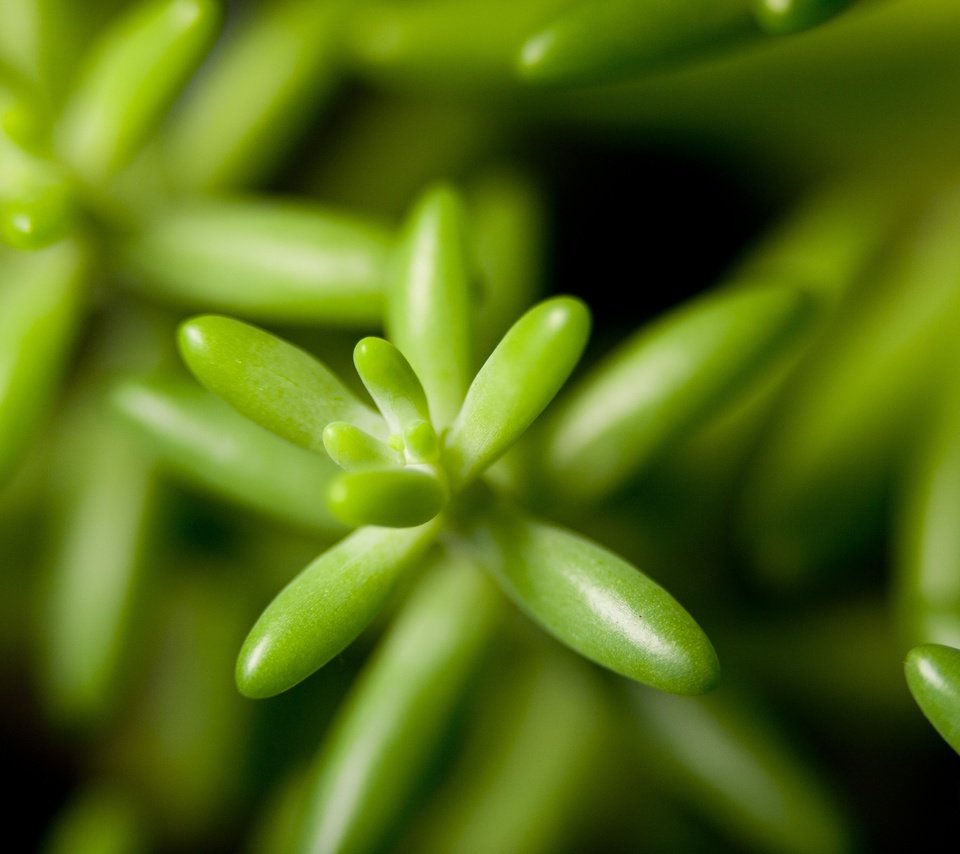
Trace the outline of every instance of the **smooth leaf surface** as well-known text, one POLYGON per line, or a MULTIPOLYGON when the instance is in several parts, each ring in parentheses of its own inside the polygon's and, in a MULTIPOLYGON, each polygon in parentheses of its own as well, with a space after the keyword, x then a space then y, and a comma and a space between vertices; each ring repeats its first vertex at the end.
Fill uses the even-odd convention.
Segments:
POLYGON ((358 470, 341 474, 330 486, 328 500, 332 512, 344 523, 352 526, 371 525, 399 528, 406 528, 424 524, 436 516, 446 504, 449 492, 441 476, 433 468, 399 468, 358 470))
POLYGON ((910 650, 906 658, 905 669, 907 683, 914 698, 929 721, 954 750, 960 754, 960 650, 937 644, 924 644, 910 650))
POLYGON ((58 148, 65 159, 89 182, 95 183, 113 174, 129 160, 193 71, 212 41, 219 23, 219 6, 212 0, 146 0, 137 5, 102 36, 82 72, 76 89, 66 107, 58 131, 58 148))
POLYGON ((749 0, 586 0, 559 14, 555 20, 527 39, 519 53, 518 71, 525 80, 538 83, 575 84, 613 81, 627 76, 652 72, 676 64, 698 60, 761 39, 762 35, 752 19, 749 0))
POLYGON ((424 554, 435 536, 435 526, 428 524, 419 528, 399 529, 369 527, 358 530, 320 556, 283 589, 265 610, 250 632, 240 652, 236 670, 236 682, 242 694, 253 698, 270 697, 291 688, 328 662, 358 636, 382 609, 393 590, 397 579, 424 554))
POLYGON ((409 363, 398 349, 386 340, 374 337, 366 337, 358 343, 354 351, 354 363, 363 383, 386 420, 392 434, 403 435, 407 426, 418 421, 430 422, 430 415, 426 395, 420 382, 409 363))
POLYGON ((67 242, 36 253, 3 253, 0 257, 0 403, 0 481, 9 475, 34 433, 40 420, 50 404, 83 308, 83 291, 88 265, 87 253, 78 244, 67 242))
POLYGON ((403 463, 403 456, 401 452, 352 424, 345 422, 332 422, 324 428, 323 435, 324 446, 329 456, 338 466, 349 471, 370 468, 384 468, 393 465, 398 466, 403 463))
POLYGON ((857 0, 753 0, 753 10, 755 18, 762 29, 772 34, 781 35, 799 32, 824 23, 859 1, 857 0))
POLYGON ((169 168, 179 186, 195 191, 216 191, 252 184, 267 176, 308 121, 327 100, 335 82, 339 2, 321 0, 284 0, 252 7, 207 64, 182 108, 178 111, 164 141, 169 168))
POLYGON ((382 432, 382 422, 376 414, 354 396, 326 366, 304 351, 265 331, 233 319, 210 315, 192 319, 181 326, 179 337, 180 350, 186 364, 203 385, 225 400, 239 412, 287 440, 315 451, 324 452, 323 427, 333 421, 348 421, 372 431, 382 432))
POLYGON ((579 360, 587 341, 590 325, 590 312, 581 301, 568 297, 557 297, 546 301, 531 309, 514 324, 480 370, 470 387, 463 405, 445 440, 445 463, 454 484, 459 487, 467 483, 507 450, 525 431, 557 393, 579 360))
POLYGON ((126 656, 141 612, 139 607, 150 548, 156 485, 155 462, 134 441, 111 424, 100 424, 91 417, 87 422, 72 419, 68 446, 57 476, 69 484, 44 595, 43 681, 47 702, 56 717, 70 726, 89 727, 103 723, 116 708, 130 661, 126 656))
POLYGON ((664 691, 681 694, 697 694, 712 690, 719 680, 719 664, 712 645, 696 622, 661 586, 617 556, 581 536, 498 509, 488 509, 469 524, 469 537, 481 562, 520 609, 566 645, 606 668, 664 691))
POLYGON ((120 246, 120 261, 132 286, 153 298, 188 307, 222 311, 253 319, 353 327, 377 327, 382 323, 385 266, 391 240, 390 232, 376 222, 303 203, 237 199, 187 202, 154 215, 138 233, 120 246))
POLYGON ((417 586, 353 688, 337 718, 312 773, 301 851, 352 852, 376 850, 411 796, 428 760, 439 748, 438 741, 493 634, 502 607, 500 594, 480 570, 444 553, 417 586))
POLYGON ((472 367, 471 288, 465 217, 461 201, 453 190, 442 186, 428 191, 415 206, 402 233, 391 269, 391 282, 387 304, 386 327, 389 338, 406 357, 423 386, 438 430, 448 425, 459 409, 468 385, 472 367))
POLYGON ((793 287, 744 287, 701 297, 658 319, 626 341, 582 378, 559 408, 549 426, 544 442, 544 472, 549 482, 568 491, 572 500, 584 501, 609 493, 655 458, 660 451, 706 419, 767 366, 772 356, 806 325, 811 315, 809 298, 793 287))
POLYGON ((240 415, 217 398, 191 383, 172 380, 132 379, 118 384, 112 391, 113 408, 131 425, 150 448, 183 479, 232 502, 304 529, 328 534, 343 532, 343 527, 329 511, 326 500, 329 486, 339 469, 321 455, 308 452, 282 439, 240 415))

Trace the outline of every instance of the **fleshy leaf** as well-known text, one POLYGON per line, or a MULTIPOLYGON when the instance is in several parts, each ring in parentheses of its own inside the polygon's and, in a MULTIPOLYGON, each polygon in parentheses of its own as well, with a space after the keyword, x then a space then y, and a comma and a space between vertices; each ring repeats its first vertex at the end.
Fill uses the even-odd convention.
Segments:
POLYGON ((449 492, 440 475, 432 468, 404 468, 370 469, 347 472, 339 476, 330 487, 328 501, 332 512, 345 523, 353 526, 372 525, 400 528, 412 527, 423 524, 436 516, 446 504, 449 492))
POLYGON ((827 21, 844 11, 859 0, 753 0, 753 11, 756 21, 763 30, 774 35, 786 35, 809 29, 827 21))
POLYGON ((699 694, 715 688, 719 678, 719 665, 713 646, 696 622, 662 587, 622 559, 581 536, 496 508, 483 511, 467 524, 470 539, 481 562, 520 609, 565 644, 604 667, 664 691, 681 694, 699 694))
POLYGON ((326 100, 335 78, 336 35, 339 3, 322 0, 286 0, 256 5, 233 31, 207 64, 175 118, 166 140, 167 160, 178 185, 196 191, 222 190, 253 183, 266 176, 299 132, 326 100))
POLYGON ((419 775, 436 748, 451 715, 495 629, 502 601, 498 592, 481 571, 444 555, 417 587, 361 675, 342 708, 312 772, 302 850, 333 852, 371 850, 377 847, 417 787, 419 775))
POLYGON ((243 417, 212 395, 188 381, 126 380, 113 388, 112 399, 115 410, 130 423, 156 453, 184 479, 222 497, 262 514, 283 520, 304 529, 327 533, 341 533, 344 527, 330 514, 326 501, 329 485, 339 469, 321 455, 305 451, 243 417))
POLYGON ((58 378, 78 324, 83 305, 82 294, 88 269, 87 253, 76 243, 66 242, 35 253, 2 253, 0 271, 0 482, 8 475, 33 435, 55 392, 58 378))
POLYGON ((463 208, 457 193, 446 187, 438 187, 427 192, 416 205, 403 232, 392 269, 392 278, 387 305, 386 325, 389 338, 405 356, 425 389, 436 428, 441 429, 452 420, 463 401, 471 373, 472 345, 469 265, 463 208))
POLYGON ((393 590, 397 580, 426 550, 436 534, 436 526, 430 524, 411 529, 361 528, 320 556, 283 589, 265 610, 250 632, 240 652, 236 672, 237 685, 244 695, 254 698, 270 697, 291 688, 328 662, 354 640, 382 609, 393 590))
POLYGON ((408 362, 396 347, 384 339, 373 337, 361 339, 354 351, 354 363, 362 381, 386 420, 392 434, 402 435, 409 424, 418 421, 430 421, 429 407, 422 385, 408 362))
POLYGON ((562 12, 555 20, 527 39, 519 54, 518 71, 527 80, 540 83, 573 84, 614 81, 628 76, 656 71, 668 66, 692 61, 759 40, 763 37, 752 18, 749 0, 586 0, 562 12))
POLYGON ((810 299, 793 287, 741 287, 700 298, 659 319, 630 338, 588 374, 572 390, 549 425, 544 452, 545 477, 569 491, 573 500, 585 500, 611 492, 649 462, 663 449, 703 421, 763 370, 780 347, 784 347, 812 316, 810 299))
POLYGON ((219 23, 219 8, 213 0, 148 0, 140 3, 110 28, 95 47, 75 91, 67 105, 58 132, 58 147, 65 160, 87 181, 94 183, 113 174, 129 160, 185 82, 209 47, 219 23))
POLYGON ((179 305, 233 313, 254 319, 332 325, 371 327, 382 323, 385 266, 392 235, 378 223, 309 205, 261 200, 193 201, 159 213, 121 247, 121 260, 132 286, 150 296, 179 305))
POLYGON ((201 383, 247 417, 295 444, 324 453, 323 428, 332 421, 349 421, 373 432, 382 432, 383 426, 379 416, 358 400, 326 366, 302 350, 260 329, 230 318, 208 315, 192 319, 181 326, 179 338, 181 352, 187 365, 201 383))
POLYGON ((960 753, 960 650, 937 644, 924 644, 911 649, 906 658, 905 671, 908 685, 913 696, 923 713, 938 732, 956 752, 960 753))
POLYGON ((403 462, 403 456, 401 452, 352 424, 345 422, 332 422, 324 428, 323 437, 324 446, 329 456, 338 466, 349 471, 370 468, 383 468, 392 465, 400 466, 403 462))
POLYGON ((553 398, 574 368, 582 353, 589 335, 590 319, 589 311, 581 301, 568 297, 557 297, 543 302, 531 309, 514 324, 480 370, 469 389, 464 404, 445 440, 445 462, 453 483, 459 487, 467 483, 508 449, 524 432, 553 398))

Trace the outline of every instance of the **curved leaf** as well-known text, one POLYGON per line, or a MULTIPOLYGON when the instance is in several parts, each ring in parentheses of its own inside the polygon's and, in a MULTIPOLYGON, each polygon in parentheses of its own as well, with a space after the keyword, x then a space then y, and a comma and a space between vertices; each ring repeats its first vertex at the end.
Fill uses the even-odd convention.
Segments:
POLYGON ((136 234, 120 247, 121 261, 133 286, 150 296, 187 307, 230 312, 254 319, 332 325, 375 327, 382 323, 385 265, 392 235, 377 223, 308 205, 263 200, 193 201, 157 214, 136 234))
POLYGON ((578 535, 493 508, 479 514, 468 526, 469 537, 480 560, 518 607, 557 638, 586 657, 618 673, 671 693, 696 694, 712 690, 719 680, 719 665, 712 645, 695 621, 663 588, 621 558, 578 535))
POLYGON ((914 698, 929 721, 954 750, 960 754, 960 650, 937 644, 924 644, 910 650, 906 658, 905 671, 908 685, 914 698))
POLYGON ((445 440, 445 463, 453 483, 460 487, 475 477, 508 449, 525 431, 557 393, 579 360, 589 335, 590 319, 589 311, 581 301, 568 297, 558 297, 546 301, 531 309, 512 326, 477 375, 470 387, 463 405, 445 440))
POLYGON ((650 461, 669 444, 704 420, 759 373, 778 349, 786 345, 811 317, 809 298, 795 288, 769 286, 740 288, 705 296, 679 308, 638 332, 584 377, 559 408, 544 440, 544 473, 550 482, 566 491, 573 500, 588 500, 613 490, 650 461))
POLYGON ((373 432, 383 432, 382 420, 354 396, 327 367, 304 351, 265 331, 230 318, 208 315, 192 319, 181 326, 178 342, 184 361, 201 383, 247 417, 291 442, 324 453, 323 431, 328 422, 349 421, 373 432))
POLYGON ((418 421, 431 421, 426 395, 420 382, 410 365, 399 350, 386 340, 374 337, 361 339, 354 351, 354 363, 363 383, 386 420, 392 434, 403 435, 408 424, 418 421))
POLYGON ((344 527, 330 514, 326 499, 330 484, 339 470, 322 456, 305 451, 244 418, 220 400, 189 382, 136 379, 120 383, 113 389, 112 400, 115 410, 136 429, 154 451, 184 479, 253 511, 291 523, 304 529, 327 533, 341 533, 344 527))
POLYGON ((472 344, 470 286, 464 211, 459 197, 452 189, 442 186, 428 191, 419 201, 410 215, 396 251, 387 305, 386 325, 388 336, 409 362, 424 387, 438 430, 450 423, 463 401, 472 369, 472 344))
POLYGON ((375 525, 397 528, 406 528, 424 524, 437 515, 446 504, 449 492, 441 477, 433 469, 405 467, 399 468, 359 470, 342 474, 330 486, 328 501, 333 514, 350 526, 375 525))
POLYGON ((496 627, 502 597, 479 570, 444 555, 418 585, 351 691, 335 722, 312 773, 302 845, 303 851, 347 852, 374 850, 408 801, 430 756, 441 746, 438 741, 496 627))
POLYGON ((363 528, 353 533, 319 557, 284 588, 265 610, 250 632, 240 652, 236 672, 237 685, 244 695, 254 698, 273 696, 293 687, 329 661, 354 640, 382 609, 401 574, 422 556, 434 538, 436 526, 429 524, 413 529, 363 528))
POLYGON ((190 75, 212 42, 220 17, 218 5, 212 0, 147 0, 138 4, 103 36, 95 47, 74 93, 66 106, 58 131, 58 147, 65 160, 93 184, 113 174, 128 161, 190 75))
POLYGON ((786 35, 809 29, 827 21, 845 10, 859 0, 787 0, 753 0, 753 14, 760 27, 767 32, 776 35, 786 35))

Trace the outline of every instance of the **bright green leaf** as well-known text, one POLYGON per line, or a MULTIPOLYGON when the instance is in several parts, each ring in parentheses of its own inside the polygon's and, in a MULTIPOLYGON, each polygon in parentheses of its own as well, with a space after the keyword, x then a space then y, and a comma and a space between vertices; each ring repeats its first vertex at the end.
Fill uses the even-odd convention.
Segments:
POLYGON ((328 496, 329 505, 333 513, 346 524, 354 526, 369 525, 403 528, 420 525, 435 517, 445 506, 449 493, 445 483, 434 468, 399 468, 358 470, 341 474, 331 485, 328 496))
POLYGON ((960 650, 937 644, 925 644, 911 649, 906 658, 905 671, 908 685, 914 698, 929 721, 953 749, 960 754, 960 650))

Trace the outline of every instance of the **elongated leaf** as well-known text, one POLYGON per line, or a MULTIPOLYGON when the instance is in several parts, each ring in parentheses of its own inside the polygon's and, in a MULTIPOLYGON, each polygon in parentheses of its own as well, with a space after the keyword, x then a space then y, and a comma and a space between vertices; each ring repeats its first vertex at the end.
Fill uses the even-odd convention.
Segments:
POLYGON ((388 336, 406 358, 423 385, 438 429, 448 425, 460 407, 469 382, 472 364, 470 287, 464 212, 458 196, 450 188, 438 187, 427 192, 412 211, 400 241, 393 267, 386 321, 388 336))
POLYGON ((960 327, 960 246, 955 238, 960 222, 960 195, 954 190, 928 208, 901 242, 891 246, 873 281, 845 306, 821 337, 818 346, 791 381, 760 446, 755 449, 745 486, 742 514, 745 542, 764 581, 779 586, 802 586, 829 575, 832 569, 849 566, 866 544, 878 534, 883 521, 882 509, 894 478, 917 434, 930 417, 932 400, 941 385, 954 380, 946 371, 955 351, 956 330, 960 327))
POLYGON ((518 607, 565 644, 590 659, 618 673, 671 693, 696 694, 714 689, 719 677, 719 665, 712 645, 692 617, 658 584, 616 555, 575 534, 497 509, 488 509, 469 524, 469 536, 480 560, 518 607))
POLYGON ((908 685, 914 698, 929 721, 953 749, 960 754, 960 650, 937 644, 924 644, 911 649, 906 658, 905 671, 908 685))
POLYGON ((160 213, 121 248, 121 260, 133 286, 150 296, 189 307, 226 311, 255 319, 333 325, 372 327, 382 322, 384 281, 390 234, 377 223, 307 205, 264 200, 197 201, 160 213))
POLYGON ((546 854, 567 848, 572 833, 591 805, 589 792, 598 778, 596 768, 604 753, 604 740, 610 720, 602 701, 602 693, 578 664, 552 652, 522 663, 519 673, 497 674, 494 707, 480 720, 466 754, 424 822, 424 838, 416 838, 415 850, 428 854, 452 852, 524 852, 528 854, 546 854))
POLYGON ((545 439, 544 461, 546 478, 569 492, 574 500, 587 500, 612 491, 656 457, 667 446, 694 428, 758 374, 778 349, 785 346, 810 318, 810 303, 803 293, 787 287, 750 287, 705 296, 661 318, 632 337, 582 379, 556 414, 545 439))
POLYGON ((263 613, 244 642, 237 664, 236 676, 238 687, 244 695, 256 698, 269 697, 289 689, 320 668, 352 642, 379 612, 390 595, 399 576, 425 552, 435 535, 435 526, 429 524, 414 529, 361 528, 320 556, 283 589, 263 613))
POLYGON ((89 182, 94 183, 114 173, 130 159, 203 56, 212 40, 219 21, 219 8, 213 0, 145 0, 117 22, 100 40, 87 63, 77 88, 66 107, 58 132, 58 147, 64 158, 89 182))
POLYGON ((386 420, 392 434, 402 435, 409 424, 418 421, 430 421, 430 415, 426 395, 413 369, 397 348, 383 339, 368 337, 358 343, 354 351, 354 363, 365 386, 386 420))
POLYGON ((137 622, 147 557, 151 543, 156 475, 153 461, 134 441, 110 424, 91 419, 87 422, 75 420, 70 424, 73 443, 61 466, 60 479, 71 483, 44 599, 44 687, 54 715, 71 726, 97 726, 115 709, 129 662, 126 657, 137 622))
POLYGON ((829 20, 857 2, 859 0, 786 0, 753 0, 753 13, 760 27, 767 32, 778 35, 794 33, 811 28, 829 20))
POLYGON ((444 555, 418 585, 352 690, 333 727, 313 770, 302 844, 302 851, 349 852, 376 850, 410 798, 427 761, 436 752, 451 715, 497 625, 502 600, 497 590, 478 569, 444 555))
POLYGON ((112 396, 114 407, 126 421, 132 425, 154 452, 182 478, 233 502, 305 529, 326 533, 342 533, 343 527, 330 513, 326 500, 329 487, 338 469, 323 456, 305 451, 242 417, 220 400, 190 382, 143 380, 127 380, 114 388, 112 396))
POLYGON ((316 451, 325 452, 322 436, 325 425, 334 421, 349 421, 374 431, 382 431, 382 423, 377 415, 358 400, 324 365, 302 350, 260 329, 232 319, 210 315, 192 319, 181 327, 179 338, 181 352, 188 367, 208 389, 224 399, 242 414, 291 442, 316 451))
POLYGON ((0 259, 0 405, 0 482, 9 475, 50 404, 82 310, 82 292, 87 269, 87 255, 78 244, 63 243, 38 253, 4 253, 0 259))
POLYGON ((413 4, 398 4, 387 1, 366 4, 352 19, 350 44, 356 61, 364 73, 396 85, 397 80, 423 88, 455 91, 500 89, 512 85, 514 57, 525 36, 546 23, 572 0, 527 0, 521 3, 504 0, 430 0, 413 4))
POLYGON ((70 59, 77 33, 74 29, 76 14, 70 0, 5 0, 0 5, 0 57, 7 66, 14 69, 48 98, 55 94, 53 90, 62 82, 65 58, 70 59))
POLYGON ((950 388, 946 403, 925 436, 921 437, 902 493, 897 554, 896 597, 901 627, 908 644, 937 643, 960 648, 960 525, 956 524, 960 516, 960 397, 950 388))
POLYGON ((345 523, 352 526, 371 525, 399 528, 406 528, 424 524, 436 516, 447 502, 449 491, 441 475, 434 468, 405 468, 371 469, 349 472, 340 475, 331 485, 328 496, 329 505, 334 514, 345 523))
POLYGON ((509 448, 545 408, 566 380, 582 354, 589 334, 590 316, 587 307, 578 300, 567 297, 557 297, 542 303, 530 310, 514 324, 483 366, 470 387, 465 401, 446 439, 446 464, 453 482, 459 486, 467 483, 509 448))
POLYGON ((749 0, 587 0, 559 14, 555 20, 528 38, 519 53, 518 70, 525 80, 540 83, 574 84, 612 81, 627 76, 652 72, 671 65, 692 61, 759 40, 763 37, 752 18, 749 0))
POLYGON ((499 168, 482 173, 471 186, 468 195, 468 205, 480 276, 480 295, 475 313, 478 356, 485 359, 515 320, 535 302, 542 288, 542 266, 546 229, 544 205, 532 181, 520 172, 507 168, 499 168))
POLYGON ((331 459, 343 469, 351 470, 388 467, 392 465, 398 466, 403 463, 403 453, 348 422, 333 422, 324 427, 323 438, 324 446, 331 459))
POLYGON ((846 852, 855 848, 848 819, 844 816, 835 793, 795 753, 790 744, 766 716, 724 685, 715 695, 680 699, 650 692, 633 691, 632 696, 638 740, 650 772, 678 798, 723 830, 739 850, 782 852, 846 852))

